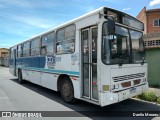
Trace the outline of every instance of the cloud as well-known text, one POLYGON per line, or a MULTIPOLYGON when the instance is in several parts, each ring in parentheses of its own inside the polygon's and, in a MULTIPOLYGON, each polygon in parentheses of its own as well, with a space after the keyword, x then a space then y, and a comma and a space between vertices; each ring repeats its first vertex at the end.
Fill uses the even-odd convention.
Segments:
POLYGON ((1 0, 0 3, 2 5, 7 7, 10 6, 19 7, 28 8, 29 6, 29 8, 34 6, 27 0, 1 0))
POLYGON ((154 0, 150 1, 149 5, 150 7, 160 4, 160 0, 154 0))
MULTIPOLYGON (((52 27, 57 24, 54 23, 56 22, 54 22, 50 19, 49 18, 47 19, 41 16, 42 17, 38 17, 31 15, 13 15, 5 13, 2 13, 0 12, 1 21, 3 21, 8 25, 6 26, 10 26, 11 23, 8 22, 11 21, 15 23, 16 24, 22 24, 26 26, 33 26, 35 27, 44 29, 52 27)), ((5 27, 6 28, 1 22, 0 25, 2 24, 4 28, 5 27)))
POLYGON ((131 9, 129 6, 128 8, 124 8, 121 10, 126 11, 127 11, 131 9))
POLYGON ((59 7, 63 5, 63 4, 60 3, 56 1, 54 2, 51 0, 46 1, 34 0, 0 0, 0 8, 8 7, 9 9, 9 7, 24 8, 34 8, 32 9, 38 8, 42 8, 40 9, 44 8, 59 7))
POLYGON ((30 16, 14 16, 13 19, 20 22, 28 25, 33 26, 40 28, 45 28, 43 29, 47 28, 49 28, 54 24, 51 24, 51 22, 49 20, 36 17, 30 16))

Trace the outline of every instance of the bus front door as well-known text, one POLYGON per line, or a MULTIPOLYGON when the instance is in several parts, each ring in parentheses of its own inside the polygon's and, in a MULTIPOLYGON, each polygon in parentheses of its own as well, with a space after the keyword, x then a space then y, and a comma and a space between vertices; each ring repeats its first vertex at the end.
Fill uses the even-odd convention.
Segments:
POLYGON ((82 55, 82 80, 83 88, 82 93, 83 91, 83 97, 89 99, 96 101, 98 100, 98 94, 97 77, 97 39, 98 31, 97 26, 93 26, 95 27, 90 27, 82 30, 82 39, 81 43, 82 49, 81 47, 82 55))

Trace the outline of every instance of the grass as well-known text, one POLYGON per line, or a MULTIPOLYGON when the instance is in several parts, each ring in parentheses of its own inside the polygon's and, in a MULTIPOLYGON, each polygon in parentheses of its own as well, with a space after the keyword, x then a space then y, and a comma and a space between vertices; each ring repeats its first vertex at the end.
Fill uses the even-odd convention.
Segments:
POLYGON ((159 104, 160 104, 160 97, 156 96, 157 95, 153 92, 147 91, 149 92, 145 92, 140 94, 136 96, 135 97, 135 98, 140 99, 151 102, 155 102, 159 104))
POLYGON ((160 97, 158 97, 157 102, 159 105, 160 103, 160 97))

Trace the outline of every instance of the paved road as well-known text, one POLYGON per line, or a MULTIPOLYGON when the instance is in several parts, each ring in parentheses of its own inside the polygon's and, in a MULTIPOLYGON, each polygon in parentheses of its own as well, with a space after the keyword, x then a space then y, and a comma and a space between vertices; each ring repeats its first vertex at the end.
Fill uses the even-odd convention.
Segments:
MULTIPOLYGON (((78 101, 77 103, 73 105, 65 103, 61 98, 59 94, 59 93, 53 91, 34 84, 27 82, 26 84, 20 85, 18 82, 17 78, 13 77, 8 71, 8 68, 0 67, 0 111, 114 111, 118 112, 121 111, 160 111, 160 106, 158 105, 153 104, 136 100, 132 99, 129 99, 122 102, 107 106, 102 108, 98 106, 82 101, 78 101)), ((106 119, 117 120, 115 119, 122 120, 129 120, 127 119, 134 120, 139 120, 137 119, 144 120, 149 120, 151 119, 156 120, 160 120, 160 118, 156 117, 147 118, 141 117, 130 117, 132 118, 122 117, 119 118, 115 117, 113 118, 96 117, 96 119, 101 119, 108 120, 106 119)), ((85 117, 77 118, 79 117, 74 117, 75 120, 76 119, 95 119, 95 117, 87 117, 82 113, 78 113, 85 117)), ((28 120, 28 118, 16 118, 16 120, 20 119, 28 120)), ((60 118, 60 117, 56 118, 53 119, 64 119, 64 117, 60 118)), ((101 113, 100 112, 96 112, 97 116, 101 113)), ((45 118, 45 119, 49 120, 54 118, 45 118)), ((0 119, 9 120, 5 118, 4 118, 0 118, 0 119)), ((40 120, 40 118, 35 119, 40 120)), ((73 118, 67 118, 69 119, 73 119, 73 118)))

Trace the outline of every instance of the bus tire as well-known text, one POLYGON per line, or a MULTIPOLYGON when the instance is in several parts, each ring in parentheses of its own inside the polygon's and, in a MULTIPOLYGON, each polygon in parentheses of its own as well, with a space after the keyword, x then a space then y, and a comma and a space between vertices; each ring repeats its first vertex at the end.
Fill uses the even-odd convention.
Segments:
POLYGON ((18 70, 18 82, 21 84, 25 83, 24 82, 23 77, 22 79, 22 74, 21 70, 18 70))
POLYGON ((74 95, 74 91, 73 86, 70 79, 68 77, 64 77, 61 82, 60 87, 60 92, 61 96, 65 102, 70 103, 74 103, 75 101, 74 95))

